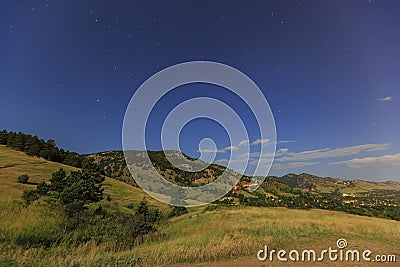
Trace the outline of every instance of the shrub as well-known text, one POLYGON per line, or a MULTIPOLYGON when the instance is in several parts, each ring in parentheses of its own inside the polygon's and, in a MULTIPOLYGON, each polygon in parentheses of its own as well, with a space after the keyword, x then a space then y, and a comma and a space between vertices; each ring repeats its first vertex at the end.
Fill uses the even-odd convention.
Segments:
POLYGON ((24 205, 27 206, 29 205, 36 200, 40 198, 39 197, 37 190, 24 190, 23 193, 22 198, 24 202, 24 205))
POLYGON ((29 178, 29 176, 25 174, 21 175, 20 175, 17 180, 18 183, 26 184, 28 182, 29 178))
POLYGON ((44 182, 42 182, 37 185, 37 189, 36 189, 38 194, 41 196, 46 196, 49 190, 49 186, 44 182))
POLYGON ((172 217, 178 216, 188 213, 187 209, 185 208, 187 207, 183 207, 175 206, 173 208, 168 215, 169 218, 172 217))
POLYGON ((207 206, 204 210, 204 212, 210 211, 214 211, 217 210, 218 206, 216 205, 211 205, 207 206))

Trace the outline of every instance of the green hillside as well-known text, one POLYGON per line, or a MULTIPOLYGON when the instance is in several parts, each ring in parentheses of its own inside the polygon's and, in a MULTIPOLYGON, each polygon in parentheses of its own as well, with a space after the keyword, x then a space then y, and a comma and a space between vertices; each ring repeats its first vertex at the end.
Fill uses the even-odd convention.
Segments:
MULTIPOLYGON (((15 204, 19 205, 22 204, 21 197, 23 190, 34 187, 33 183, 38 183, 42 181, 48 181, 52 173, 63 167, 68 172, 78 169, 76 168, 58 163, 52 162, 36 157, 30 157, 22 152, 13 150, 0 144, 0 202, 2 206, 15 204), (30 178, 29 181, 33 184, 23 184, 17 183, 17 177, 22 174, 28 174, 30 178)), ((104 182, 105 196, 109 195, 111 199, 110 203, 104 201, 106 205, 114 205, 118 207, 124 207, 132 203, 137 205, 145 196, 150 204, 156 206, 165 211, 170 209, 168 205, 159 202, 149 197, 141 190, 120 181, 106 177, 104 182)))

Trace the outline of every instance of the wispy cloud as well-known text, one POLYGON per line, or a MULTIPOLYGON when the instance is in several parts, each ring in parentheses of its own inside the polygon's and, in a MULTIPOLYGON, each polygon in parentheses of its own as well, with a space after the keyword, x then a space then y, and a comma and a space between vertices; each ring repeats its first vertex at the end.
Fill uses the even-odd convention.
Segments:
POLYGON ((378 100, 380 101, 387 102, 392 101, 392 96, 386 96, 388 97, 379 98, 378 100))
POLYGON ((252 145, 265 144, 266 144, 270 143, 270 139, 258 139, 254 141, 250 144, 252 145))
POLYGON ((229 146, 227 147, 226 147, 222 150, 227 151, 232 151, 237 150, 240 148, 236 146, 229 146))
POLYGON ((222 149, 203 149, 197 150, 197 152, 204 153, 224 153, 228 151, 232 151, 237 150, 240 148, 236 146, 229 146, 227 147, 226 147, 222 149))
MULTIPOLYGON (((359 145, 337 148, 326 148, 297 152, 293 152, 286 148, 281 148, 276 151, 273 164, 272 169, 290 171, 291 169, 305 167, 313 165, 323 164, 338 165, 342 164, 352 168, 388 166, 400 166, 400 154, 380 156, 376 157, 354 158, 357 155, 361 153, 367 153, 387 150, 390 144, 363 144, 359 145), (329 163, 322 160, 338 158, 342 161, 333 162, 329 163), (348 160, 343 160, 344 157, 350 157, 353 156, 353 158, 348 160)), ((250 165, 255 166, 263 166, 268 167, 272 162, 272 157, 273 153, 247 152, 241 154, 236 158, 230 160, 226 159, 221 159, 215 162, 224 165, 231 163, 238 163, 249 162, 250 165)))
POLYGON ((384 165, 387 166, 400 166, 400 153, 398 154, 392 154, 375 157, 355 158, 348 160, 329 163, 329 164, 334 165, 339 165, 343 164, 353 168, 369 167, 380 166, 384 165))
POLYGON ((289 152, 289 149, 287 148, 282 148, 278 150, 277 150, 275 154, 278 155, 284 154, 289 152))
MULTIPOLYGON (((237 150, 241 147, 243 147, 249 144, 251 142, 248 140, 242 140, 235 146, 230 146, 220 149, 203 149, 197 150, 197 152, 204 153, 224 153, 228 151, 232 151, 237 150)), ((253 145, 263 144, 263 145, 271 143, 272 142, 268 139, 257 139, 250 144, 253 145)), ((281 141, 284 142, 293 142, 291 141, 281 141)))
POLYGON ((222 153, 226 151, 223 149, 199 149, 201 150, 197 150, 197 152, 204 153, 222 153))
POLYGON ((388 148, 388 144, 365 144, 361 145, 332 149, 328 148, 313 150, 294 153, 292 152, 284 153, 281 157, 276 159, 276 161, 303 161, 320 159, 324 159, 340 157, 356 155, 362 152, 369 152, 386 150, 388 148))
POLYGON ((239 147, 247 145, 249 142, 249 140, 243 140, 240 142, 239 143, 238 145, 239 147))
POLYGON ((277 144, 288 143, 292 143, 297 141, 291 140, 281 140, 276 142, 277 144))

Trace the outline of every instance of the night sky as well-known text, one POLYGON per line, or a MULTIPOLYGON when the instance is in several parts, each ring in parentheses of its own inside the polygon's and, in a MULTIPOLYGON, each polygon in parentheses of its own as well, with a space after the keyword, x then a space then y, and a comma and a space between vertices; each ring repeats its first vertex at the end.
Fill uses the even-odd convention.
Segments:
MULTIPOLYGON (((381 181, 386 180, 400 180, 400 85, 400 1, 165 1, 26 1, 10 0, 0 2, 0 128, 33 134, 45 139, 54 139, 57 145, 68 150, 85 153, 122 149, 121 140, 122 124, 126 107, 135 91, 150 76, 165 68, 179 63, 196 60, 216 61, 235 67, 248 75, 260 88, 268 100, 275 118, 278 139, 276 160, 271 174, 281 175, 290 172, 306 172, 323 176, 381 181)), ((159 105, 154 116, 154 124, 160 123, 168 111, 185 99, 195 96, 208 96, 229 102, 245 117, 249 111, 223 89, 204 84, 192 84, 180 88, 159 105)), ((209 136, 215 138, 218 148, 228 147, 226 136, 219 126, 210 121, 200 120, 187 125, 180 139, 183 152, 196 157, 199 139, 209 136)), ((156 126, 149 138, 149 148, 155 150, 161 149, 156 126)), ((228 155, 221 151, 216 162, 223 164, 228 155)), ((258 138, 250 124, 250 143, 258 138)))

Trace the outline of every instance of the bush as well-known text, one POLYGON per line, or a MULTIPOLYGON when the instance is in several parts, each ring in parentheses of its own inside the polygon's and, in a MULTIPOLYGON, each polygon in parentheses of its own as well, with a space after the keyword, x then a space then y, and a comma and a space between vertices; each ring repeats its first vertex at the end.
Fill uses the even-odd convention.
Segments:
POLYGON ((10 258, 2 258, 4 259, 0 259, 0 266, 10 266, 8 267, 14 266, 18 266, 17 262, 14 259, 10 258))
POLYGON ((41 196, 46 196, 49 190, 49 186, 44 182, 42 182, 37 185, 37 189, 36 189, 38 194, 41 196))
POLYGON ((25 207, 26 206, 30 205, 30 204, 40 198, 39 197, 37 190, 24 190, 23 193, 22 198, 24 202, 25 207))
POLYGON ((26 184, 28 182, 29 178, 29 176, 25 174, 21 175, 20 175, 17 180, 18 183, 26 184))
POLYGON ((188 213, 188 212, 186 208, 187 207, 183 207, 175 206, 173 208, 168 215, 169 218, 182 215, 188 213))
POLYGON ((204 210, 204 212, 210 211, 214 211, 217 210, 218 206, 216 205, 211 205, 207 206, 204 210))

